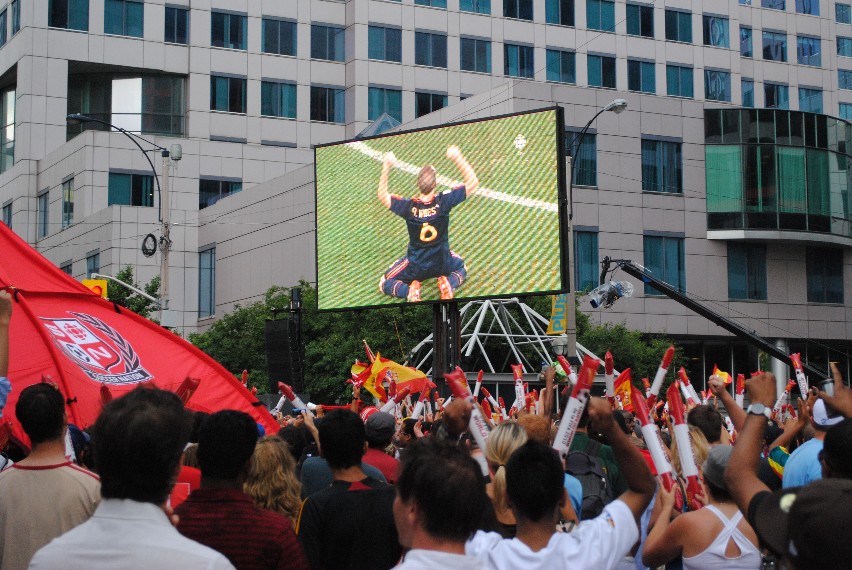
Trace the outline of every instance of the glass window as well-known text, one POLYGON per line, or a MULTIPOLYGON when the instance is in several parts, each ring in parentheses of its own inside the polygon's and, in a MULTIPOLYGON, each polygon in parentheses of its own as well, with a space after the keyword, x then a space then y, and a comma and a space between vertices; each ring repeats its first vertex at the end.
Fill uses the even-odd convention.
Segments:
POLYGON ((746 79, 742 79, 741 83, 742 93, 742 107, 754 108, 754 84, 753 80, 746 79))
POLYGON ((589 86, 611 88, 616 89, 615 57, 592 55, 587 55, 588 81, 589 86))
POLYGON ((587 0, 586 4, 587 12, 587 27, 590 29, 610 32, 614 32, 615 28, 614 2, 607 0, 587 0))
POLYGON ((100 273, 100 262, 99 251, 96 250, 87 254, 86 261, 86 275, 88 279, 94 273, 100 273))
POLYGON ((66 228, 73 224, 74 216, 74 179, 72 178, 62 183, 61 192, 62 190, 62 220, 61 225, 62 229, 66 228))
POLYGON ((443 94, 422 92, 415 92, 415 116, 419 117, 438 110, 447 106, 447 95, 443 94))
POLYGON ((575 290, 584 292, 589 291, 598 286, 599 274, 600 273, 598 239, 598 232, 594 231, 580 231, 574 230, 574 244, 575 290))
POLYGON ((216 248, 212 247, 199 252, 199 305, 198 314, 199 318, 208 317, 215 314, 215 278, 216 256, 216 248))
POLYGON ((428 6, 438 8, 446 9, 446 0, 415 0, 415 5, 428 6))
POLYGON ((728 298, 734 300, 767 300, 766 244, 746 244, 728 242, 727 268, 728 272, 728 298))
POLYGON ((837 23, 844 24, 848 24, 852 23, 852 6, 849 4, 835 3, 835 18, 837 23))
POLYGON ((844 57, 852 57, 852 38, 838 36, 836 39, 837 41, 837 55, 844 57))
POLYGON ((415 34, 415 64, 443 68, 447 68, 447 36, 443 34, 430 33, 417 31, 415 34))
POLYGON ((48 25, 51 27, 84 31, 88 31, 88 26, 89 4, 88 0, 50 0, 48 8, 48 25))
POLYGON ((491 4, 490 0, 460 0, 459 7, 460 11, 465 12, 469 12, 483 14, 490 14, 490 10, 491 4))
POLYGON ((575 5, 574 0, 546 0, 546 23, 570 26, 575 26, 575 5))
POLYGON ((763 60, 771 61, 787 62, 787 39, 785 33, 763 31, 763 60))
POLYGON ((730 72, 714 70, 705 70, 704 74, 705 82, 705 99, 713 101, 731 102, 731 93, 730 72))
POLYGON ((576 83, 575 53, 561 50, 546 49, 546 77, 547 81, 559 82, 572 84, 576 83))
POLYGON ((504 17, 527 20, 533 20, 533 0, 503 0, 504 10, 504 17))
POLYGON ((297 35, 297 26, 296 22, 268 18, 263 18, 262 23, 262 51, 265 53, 294 56, 296 55, 297 35))
POLYGON ((189 10, 181 8, 171 7, 165 7, 165 24, 164 41, 169 43, 184 44, 188 44, 188 26, 189 10))
POLYGON ((572 181, 575 186, 588 186, 593 187, 597 186, 596 176, 597 172, 596 141, 596 134, 586 132, 581 141, 579 138, 580 129, 566 129, 566 155, 572 157, 573 161, 573 179, 572 181))
POLYGON ((703 15, 703 44, 708 46, 729 48, 729 22, 727 18, 716 16, 703 15))
POLYGON ((839 103, 839 114, 840 118, 846 119, 848 120, 852 120, 852 104, 848 103, 839 103))
POLYGON ((835 303, 840 304, 844 302, 843 279, 843 267, 844 261, 843 250, 837 249, 808 247, 806 251, 807 299, 809 303, 835 303))
POLYGON ((60 264, 59 269, 68 275, 71 276, 73 275, 73 262, 71 259, 60 264))
POLYGON ((770 109, 789 109, 789 87, 786 85, 780 84, 764 83, 765 103, 765 108, 770 109))
POLYGON ((626 4, 627 34, 648 37, 654 37, 654 29, 653 6, 648 5, 626 4))
POLYGON ((15 123, 16 105, 16 89, 10 89, 5 91, 0 92, 0 172, 4 172, 14 164, 16 127, 15 123))
POLYGON ((628 90, 632 91, 648 93, 655 93, 655 66, 653 62, 648 62, 633 60, 628 60, 628 90))
POLYGON ((2 210, 2 221, 8 228, 12 229, 12 203, 11 201, 3 205, 2 210))
POLYGON ((401 30, 397 28, 390 28, 370 25, 368 28, 368 59, 397 62, 401 62, 401 30))
POLYGON ((852 89, 852 71, 848 70, 838 69, 838 81, 840 89, 852 89))
POLYGON ((749 27, 740 26, 740 53, 742 57, 753 58, 752 28, 749 27))
MULTIPOLYGON (((644 266, 656 277, 682 292, 685 291, 684 239, 680 237, 669 237, 645 235, 643 240, 644 252, 644 266)), ((659 291, 652 286, 646 283, 644 289, 644 295, 661 295, 659 291)))
POLYGON ((215 111, 222 111, 236 113, 246 113, 246 78, 227 77, 211 75, 211 87, 210 110, 215 111))
POLYGON ((20 16, 21 0, 12 0, 10 5, 11 15, 11 34, 14 36, 20 29, 20 16))
POLYGON ((676 11, 667 9, 665 12, 665 30, 666 40, 683 42, 688 43, 692 43, 692 14, 689 12, 676 11))
POLYGON ((45 191, 37 197, 37 234, 40 239, 48 235, 49 225, 49 192, 45 191))
POLYGON ((369 87, 368 92, 368 120, 372 121, 377 119, 384 113, 401 122, 402 118, 401 107, 401 90, 375 87, 369 87))
POLYGON ((311 29, 311 58, 335 61, 344 61, 344 28, 312 24, 311 29))
POLYGON ((216 204, 220 200, 242 191, 242 181, 209 179, 199 179, 199 210, 216 204))
POLYGON ((785 0, 761 0, 761 7, 769 9, 784 10, 786 8, 785 4, 785 0))
POLYGON ((145 174, 119 173, 109 172, 108 205, 117 205, 147 207, 154 207, 154 183, 153 176, 145 174))
POLYGON ((642 139, 642 191, 677 193, 683 193, 681 143, 642 139))
POLYGON ((799 97, 799 110, 802 111, 817 113, 823 113, 823 95, 822 90, 818 89, 799 87, 798 91, 799 97))
POLYGON ((795 3, 796 8, 796 12, 801 14, 816 15, 820 14, 819 4, 819 0, 796 0, 795 3))
POLYGON ((821 66, 821 42, 820 38, 798 36, 797 39, 797 60, 800 65, 821 66))
POLYGON ((7 10, 3 9, 0 13, 0 48, 7 42, 7 10))
POLYGON ((491 73, 491 42, 487 40, 461 37, 460 40, 460 69, 467 71, 471 71, 485 73, 491 73))
POLYGON ((311 116, 309 120, 338 123, 345 123, 345 90, 340 88, 311 86, 311 93, 310 108, 311 116))
POLYGON ((678 66, 674 65, 666 65, 667 85, 667 95, 671 96, 693 98, 694 94, 693 69, 689 67, 678 66))
POLYGON ((144 5, 142 2, 135 2, 128 0, 105 0, 104 33, 109 34, 136 37, 143 37, 144 25, 143 19, 144 5))
POLYGON ((288 118, 296 119, 297 100, 296 85, 291 83, 265 81, 261 81, 261 116, 288 118))
POLYGON ((211 14, 211 46, 216 47, 222 47, 232 49, 243 50, 247 50, 247 17, 244 15, 212 11, 211 14))
POLYGON ((534 63, 534 47, 528 46, 509 44, 504 44, 504 75, 514 77, 533 78, 535 70, 534 63))

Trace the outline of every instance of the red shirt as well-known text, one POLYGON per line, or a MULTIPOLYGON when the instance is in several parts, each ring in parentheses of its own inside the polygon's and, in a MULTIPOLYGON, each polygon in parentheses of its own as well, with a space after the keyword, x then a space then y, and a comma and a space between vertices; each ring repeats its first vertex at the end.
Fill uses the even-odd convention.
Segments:
POLYGON ((399 461, 381 450, 372 448, 368 448, 362 458, 362 462, 371 465, 380 471, 389 484, 394 484, 396 480, 399 466, 399 461))
POLYGON ((192 492, 188 499, 174 510, 179 517, 178 530, 185 536, 224 554, 238 570, 269 569, 309 569, 308 564, 289 519, 281 514, 257 507, 244 492, 234 489, 200 489, 192 492))

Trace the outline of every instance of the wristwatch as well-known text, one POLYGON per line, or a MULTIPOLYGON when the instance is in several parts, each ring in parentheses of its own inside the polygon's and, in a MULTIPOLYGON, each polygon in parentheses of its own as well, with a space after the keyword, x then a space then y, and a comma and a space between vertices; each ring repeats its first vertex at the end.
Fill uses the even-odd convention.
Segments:
POLYGON ((747 410, 747 414, 762 415, 767 418, 771 417, 772 412, 771 408, 768 407, 763 404, 759 403, 753 403, 749 405, 747 410))

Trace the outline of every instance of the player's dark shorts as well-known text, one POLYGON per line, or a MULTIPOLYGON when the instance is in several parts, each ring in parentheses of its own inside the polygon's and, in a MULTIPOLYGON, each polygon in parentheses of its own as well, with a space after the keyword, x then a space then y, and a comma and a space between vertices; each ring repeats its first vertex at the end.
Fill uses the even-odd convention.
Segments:
POLYGON ((407 257, 400 258, 391 265, 384 275, 385 279, 396 279, 403 282, 408 283, 415 280, 421 281, 442 276, 446 276, 455 271, 459 271, 463 268, 465 263, 463 259, 454 252, 450 252, 440 263, 416 264, 407 257))

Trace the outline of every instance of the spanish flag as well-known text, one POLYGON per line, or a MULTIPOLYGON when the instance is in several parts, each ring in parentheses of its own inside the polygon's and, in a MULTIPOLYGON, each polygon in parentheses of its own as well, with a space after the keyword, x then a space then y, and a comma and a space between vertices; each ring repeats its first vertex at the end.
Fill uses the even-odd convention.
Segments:
POLYGON ((719 370, 717 366, 714 364, 713 374, 719 377, 724 380, 725 385, 731 384, 732 380, 729 373, 719 370))
MULTIPOLYGON (((372 364, 368 367, 370 374, 362 386, 376 397, 381 399, 384 392, 382 384, 386 379, 395 383, 398 390, 405 386, 410 386, 410 393, 418 393, 428 388, 428 379, 424 373, 418 370, 404 366, 388 359, 382 358, 378 352, 372 364)), ((352 366, 352 372, 356 373, 357 364, 352 366)))
POLYGON ((614 394, 619 397, 622 405, 623 410, 633 412, 632 395, 632 382, 630 368, 628 368, 621 372, 614 382, 614 394))

